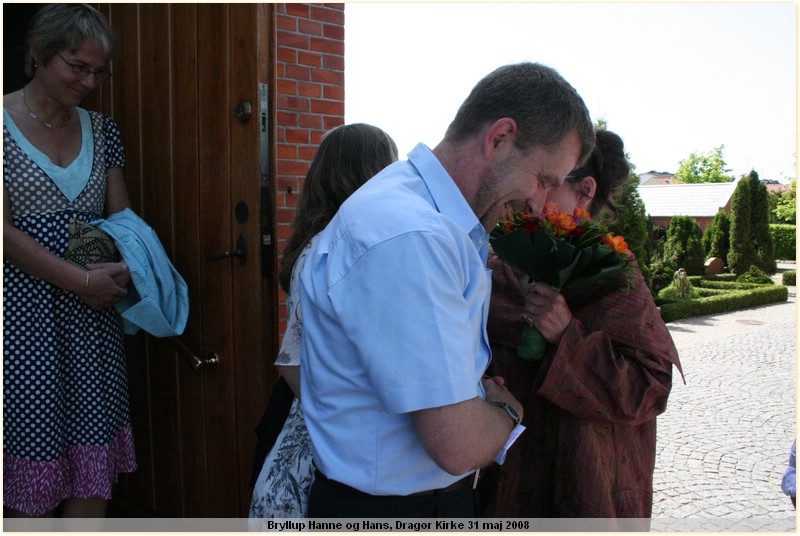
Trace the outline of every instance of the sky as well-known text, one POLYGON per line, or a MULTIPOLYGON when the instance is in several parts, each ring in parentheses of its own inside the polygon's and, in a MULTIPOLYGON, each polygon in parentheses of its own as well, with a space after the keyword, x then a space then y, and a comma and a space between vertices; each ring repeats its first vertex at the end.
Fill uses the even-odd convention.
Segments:
POLYGON ((735 178, 756 170, 761 178, 787 182, 796 175, 797 119, 797 7, 794 3, 347 3, 345 10, 345 122, 366 122, 381 127, 394 138, 403 156, 421 141, 432 147, 439 142, 462 101, 479 79, 501 65, 531 60, 555 68, 581 94, 594 120, 602 119, 621 136, 637 173, 677 171, 680 161, 724 145, 723 157, 735 178))

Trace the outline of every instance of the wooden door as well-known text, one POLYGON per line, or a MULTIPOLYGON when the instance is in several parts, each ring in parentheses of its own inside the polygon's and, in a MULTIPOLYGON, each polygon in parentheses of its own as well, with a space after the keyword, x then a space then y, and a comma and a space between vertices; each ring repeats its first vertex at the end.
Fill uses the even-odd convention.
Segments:
POLYGON ((272 207, 270 200, 271 135, 263 159, 268 166, 262 171, 262 127, 266 135, 273 131, 272 113, 261 123, 259 89, 272 86, 272 6, 268 4, 99 4, 120 37, 121 46, 112 64, 113 80, 95 96, 95 107, 111 115, 121 128, 127 156, 126 177, 134 208, 155 230, 190 289, 190 318, 180 342, 201 361, 216 353, 220 364, 192 369, 187 356, 168 341, 141 334, 127 339, 131 408, 139 470, 120 479, 111 513, 123 516, 153 515, 171 517, 245 517, 249 503, 248 485, 255 442, 254 430, 275 379, 272 363, 276 344, 274 254, 270 245, 272 207), (209 255, 236 250, 237 244, 246 244, 248 255, 208 260, 209 255))

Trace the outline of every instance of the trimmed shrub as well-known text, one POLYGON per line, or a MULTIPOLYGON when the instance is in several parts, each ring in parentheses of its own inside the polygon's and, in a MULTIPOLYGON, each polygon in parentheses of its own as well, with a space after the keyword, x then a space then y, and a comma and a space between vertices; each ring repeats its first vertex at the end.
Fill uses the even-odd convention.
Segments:
POLYGON ((700 288, 713 289, 718 289, 727 291, 742 290, 748 290, 766 285, 762 283, 755 283, 731 281, 719 281, 701 280, 703 281, 693 283, 700 288))
POLYGON ((796 260, 796 225, 782 224, 770 224, 769 229, 775 248, 775 258, 783 260, 796 260))
POLYGON ((659 292, 658 297, 663 300, 680 301, 689 300, 699 298, 701 295, 697 289, 690 285, 689 285, 683 294, 680 289, 674 285, 670 285, 659 292))
POLYGON ((690 277, 693 284, 697 285, 700 280, 705 282, 712 281, 724 281, 735 282, 737 277, 736 274, 726 273, 716 275, 694 276, 690 277), (694 281, 696 277, 697 281, 694 281))
POLYGON ((756 266, 751 266, 749 270, 745 273, 739 276, 736 281, 744 283, 767 284, 774 284, 771 278, 756 266))
POLYGON ((782 284, 788 286, 796 286, 796 270, 789 270, 782 273, 782 284))
POLYGON ((757 287, 747 290, 737 290, 718 295, 677 302, 665 303, 661 305, 661 318, 666 322, 682 319, 742 309, 761 305, 788 301, 788 288, 784 286, 772 285, 758 285, 757 287))

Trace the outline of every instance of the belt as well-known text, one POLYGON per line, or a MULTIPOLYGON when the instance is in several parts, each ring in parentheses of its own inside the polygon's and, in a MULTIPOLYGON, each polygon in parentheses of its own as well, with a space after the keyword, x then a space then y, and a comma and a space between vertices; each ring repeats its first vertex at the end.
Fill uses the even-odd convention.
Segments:
POLYGON ((476 490, 477 486, 480 470, 476 470, 475 472, 463 478, 444 488, 423 491, 414 493, 407 495, 409 497, 433 495, 468 489, 476 490))

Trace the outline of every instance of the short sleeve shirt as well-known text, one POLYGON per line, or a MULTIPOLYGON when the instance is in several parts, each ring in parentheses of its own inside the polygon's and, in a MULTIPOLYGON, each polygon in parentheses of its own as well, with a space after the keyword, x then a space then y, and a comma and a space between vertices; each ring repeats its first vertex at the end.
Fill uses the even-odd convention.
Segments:
POLYGON ((361 186, 344 204, 309 253, 300 280, 300 299, 304 324, 301 358, 301 377, 304 410, 314 449, 315 463, 327 477, 374 495, 403 495, 447 486, 459 478, 444 472, 426 452, 413 424, 411 412, 484 397, 481 380, 491 357, 485 329, 492 281, 486 267, 488 235, 446 171, 428 148, 419 144, 409 155, 409 160, 393 164, 361 186))

